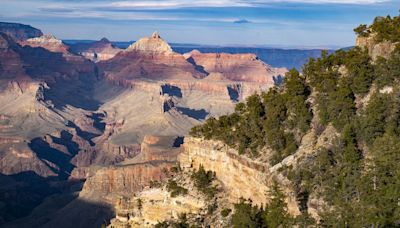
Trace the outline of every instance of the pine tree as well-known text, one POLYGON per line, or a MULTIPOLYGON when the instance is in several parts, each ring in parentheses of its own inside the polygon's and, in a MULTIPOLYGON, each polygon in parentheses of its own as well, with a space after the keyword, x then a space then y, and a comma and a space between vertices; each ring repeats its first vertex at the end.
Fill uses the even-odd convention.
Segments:
POLYGON ((267 205, 265 210, 263 214, 263 218, 264 224, 268 227, 274 228, 277 227, 287 227, 290 225, 291 219, 287 211, 287 205, 285 201, 285 196, 280 189, 277 183, 275 182, 272 186, 270 191, 269 193, 270 201, 267 205))

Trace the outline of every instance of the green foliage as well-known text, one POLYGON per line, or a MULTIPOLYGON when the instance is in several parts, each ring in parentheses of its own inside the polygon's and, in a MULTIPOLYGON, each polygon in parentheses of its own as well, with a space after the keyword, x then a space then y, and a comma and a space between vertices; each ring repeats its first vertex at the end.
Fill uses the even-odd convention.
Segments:
POLYGON ((372 61, 368 53, 368 49, 362 49, 357 47, 345 52, 338 52, 338 58, 341 58, 341 54, 345 55, 342 58, 348 72, 348 76, 352 80, 350 85, 352 90, 354 94, 359 94, 364 95, 368 92, 373 80, 374 74, 374 69, 371 62, 372 61))
POLYGON ((284 200, 285 198, 284 194, 281 191, 276 183, 274 183, 269 193, 270 198, 271 198, 264 211, 262 216, 263 218, 263 222, 266 226, 267 227, 289 227, 292 221, 290 220, 292 219, 289 215, 287 211, 287 206, 284 200))
POLYGON ((201 126, 193 127, 190 133, 192 136, 203 137, 206 139, 214 139, 223 141, 230 146, 237 149, 240 154, 249 153, 254 156, 258 155, 258 151, 265 146, 272 148, 275 152, 270 164, 275 164, 281 161, 285 157, 295 152, 298 144, 295 140, 295 134, 300 136, 305 134, 309 129, 312 116, 306 101, 309 94, 309 90, 305 83, 305 79, 294 69, 287 73, 285 91, 280 91, 274 88, 267 92, 260 95, 255 94, 247 98, 245 103, 240 103, 236 105, 234 114, 221 116, 217 119, 211 117, 201 126), (284 131, 287 127, 290 131, 284 131))
POLYGON ((157 223, 154 227, 157 228, 195 228, 199 227, 195 225, 190 225, 188 221, 187 215, 184 213, 178 215, 178 220, 176 221, 165 221, 157 223))
POLYGON ((364 205, 364 216, 367 224, 372 224, 376 227, 393 227, 398 226, 400 219, 400 209, 399 205, 400 193, 400 152, 400 136, 391 130, 390 130, 383 135, 383 136, 376 139, 372 147, 371 153, 372 157, 369 164, 367 175, 364 177, 365 181, 365 191, 362 200, 364 205))
POLYGON ((250 228, 254 228, 263 227, 262 214, 262 210, 255 206, 252 206, 250 201, 246 201, 242 199, 239 203, 234 205, 234 213, 233 213, 231 222, 234 228, 241 228, 245 227, 250 228))
POLYGON ((150 187, 153 188, 160 188, 162 185, 159 181, 155 180, 151 180, 150 183, 150 187))
POLYGON ((385 40, 393 42, 399 42, 400 40, 400 18, 399 16, 393 17, 388 16, 386 17, 376 17, 373 23, 370 27, 371 28, 373 32, 377 34, 375 38, 378 42, 384 41, 385 40))
POLYGON ((366 24, 363 24, 359 25, 356 29, 355 27, 354 32, 358 35, 363 37, 367 37, 369 36, 368 27, 366 24))
POLYGON ((221 215, 222 217, 226 217, 230 214, 232 210, 230 208, 226 208, 221 211, 221 215))
POLYGON ((377 42, 388 41, 395 42, 399 42, 400 40, 400 16, 396 16, 392 18, 392 17, 388 15, 389 16, 383 17, 376 17, 373 22, 372 25, 368 26, 364 24, 362 24, 353 30, 358 35, 362 37, 369 37, 372 33, 375 34, 375 39, 377 42))
POLYGON ((378 88, 382 88, 385 86, 389 86, 393 84, 394 82, 400 78, 400 47, 397 47, 392 53, 389 59, 386 59, 382 57, 380 57, 376 60, 375 69, 376 85, 377 83, 378 88))
POLYGON ((170 179, 167 185, 167 190, 170 192, 171 196, 171 197, 175 197, 179 195, 185 195, 189 192, 188 191, 187 189, 182 187, 178 185, 176 181, 170 179))
MULTIPOLYGON (((287 170, 288 176, 295 186, 297 197, 301 205, 302 215, 294 219, 288 216, 282 194, 276 186, 271 190, 272 199, 265 209, 255 207, 249 202, 243 200, 235 206, 232 216, 232 226, 237 227, 288 227, 292 225, 307 227, 315 223, 306 213, 308 198, 311 196, 323 199, 327 206, 320 207, 321 227, 397 227, 400 223, 400 107, 400 45, 386 58, 382 58, 372 61, 367 50, 356 47, 346 51, 340 50, 330 54, 326 51, 322 51, 320 59, 311 58, 302 70, 302 75, 294 69, 287 73, 284 86, 280 88, 273 88, 267 92, 249 97, 245 102, 237 104, 234 114, 208 119, 204 125, 192 128, 192 135, 209 139, 221 140, 241 153, 257 156, 261 148, 266 147, 274 151, 269 162, 272 166, 296 151, 302 137, 310 129, 312 114, 317 114, 317 124, 325 126, 332 124, 338 133, 330 145, 319 149, 300 161, 296 169, 287 170), (391 91, 386 93, 378 90, 390 86, 391 91), (313 104, 311 108, 308 101, 313 104)), ((358 35, 367 37, 373 32, 377 41, 400 42, 400 17, 376 18, 371 26, 362 25, 354 30, 358 35)))
MULTIPOLYGON (((295 220, 288 214, 287 209, 287 205, 285 202, 285 197, 284 195, 276 183, 274 183, 269 193, 270 201, 266 206, 265 210, 256 206, 252 206, 252 201, 246 201, 242 199, 239 203, 234 205, 234 211, 231 222, 234 227, 270 227, 274 228, 279 227, 291 227, 294 223, 295 220)), ((306 219, 299 217, 298 222, 304 224, 306 219)), ((308 219, 310 225, 312 224, 312 220, 308 219)))
POLYGON ((201 164, 198 170, 198 171, 193 172, 191 176, 191 178, 194 182, 195 187, 209 198, 212 198, 215 194, 217 190, 216 187, 211 186, 212 183, 215 178, 215 173, 214 173, 210 171, 205 171, 204 167, 201 164))
POLYGON ((138 198, 136 202, 136 205, 139 211, 141 211, 143 208, 143 200, 140 198, 138 198))
POLYGON ((369 145, 371 145, 377 137, 382 136, 385 131, 386 126, 390 119, 392 106, 392 103, 390 95, 384 94, 376 93, 372 95, 372 96, 366 108, 363 112, 359 119, 358 123, 359 129, 359 140, 363 141, 369 145))

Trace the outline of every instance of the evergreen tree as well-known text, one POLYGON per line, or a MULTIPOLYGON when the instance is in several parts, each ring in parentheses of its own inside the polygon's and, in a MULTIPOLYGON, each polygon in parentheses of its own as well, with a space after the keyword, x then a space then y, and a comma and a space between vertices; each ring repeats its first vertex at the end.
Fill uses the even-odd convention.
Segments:
POLYGON ((264 224, 268 227, 272 228, 281 227, 286 227, 290 226, 291 222, 291 218, 288 213, 287 210, 287 205, 285 201, 285 197, 284 195, 277 184, 278 183, 274 183, 271 188, 271 189, 269 193, 270 201, 267 205, 265 210, 262 216, 263 218, 264 224))
POLYGON ((262 218, 261 216, 262 212, 258 207, 254 206, 252 206, 250 201, 246 201, 242 199, 239 203, 234 205, 234 212, 232 216, 232 220, 231 220, 233 227, 238 228, 258 228, 263 227, 263 223, 262 218))

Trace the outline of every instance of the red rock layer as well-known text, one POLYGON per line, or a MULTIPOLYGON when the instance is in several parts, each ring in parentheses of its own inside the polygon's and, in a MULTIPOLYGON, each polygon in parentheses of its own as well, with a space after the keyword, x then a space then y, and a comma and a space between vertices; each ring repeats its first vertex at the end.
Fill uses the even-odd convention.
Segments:
POLYGON ((126 51, 120 53, 110 60, 99 63, 99 65, 109 80, 117 81, 138 79, 151 80, 166 80, 173 79, 188 80, 198 78, 202 78, 206 76, 205 74, 196 70, 195 66, 188 62, 186 60, 183 55, 173 52, 169 45, 165 41, 161 39, 159 35, 155 33, 151 37, 147 37, 140 40, 128 47, 126 51))
POLYGON ((274 68, 259 60, 255 54, 238 54, 216 53, 201 53, 195 50, 185 55, 189 62, 191 62, 203 68, 207 72, 211 74, 217 74, 209 80, 222 80, 226 79, 231 81, 254 82, 274 85, 273 77, 279 75, 284 76, 287 70, 283 68, 274 68))

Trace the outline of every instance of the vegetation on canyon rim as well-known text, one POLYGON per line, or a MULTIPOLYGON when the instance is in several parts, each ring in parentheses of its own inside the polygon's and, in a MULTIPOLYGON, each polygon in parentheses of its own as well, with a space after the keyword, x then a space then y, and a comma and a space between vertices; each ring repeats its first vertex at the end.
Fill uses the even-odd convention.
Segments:
MULTIPOLYGON (((263 151, 271 151, 270 164, 275 165, 297 150, 301 139, 310 129, 314 129, 319 135, 330 123, 340 134, 331 148, 316 151, 313 157, 304 161, 300 168, 287 170, 288 176, 294 184, 299 197, 306 201, 311 194, 320 197, 326 204, 321 217, 320 225, 330 227, 394 227, 399 225, 400 219, 400 112, 400 89, 398 85, 400 78, 400 45, 399 44, 388 59, 380 57, 374 62, 366 50, 356 47, 346 51, 340 50, 330 55, 323 51, 321 58, 315 59, 311 58, 303 67, 302 74, 293 69, 286 75, 285 84, 280 88, 274 88, 259 95, 252 95, 245 102, 236 104, 235 113, 217 118, 209 118, 203 125, 195 127, 191 130, 191 135, 208 139, 221 140, 231 147, 237 149, 240 154, 246 154, 252 157, 260 156, 263 151), (367 96, 371 96, 367 104, 359 106, 356 101, 367 96), (391 86, 393 92, 378 92, 387 86, 391 86)), ((273 197, 271 204, 264 209, 255 208, 245 201, 235 205, 235 211, 232 217, 232 222, 235 227, 276 227, 277 224, 269 224, 267 210, 277 210, 283 224, 302 224, 311 222, 306 214, 295 221, 285 214, 285 204, 273 197)), ((395 43, 400 41, 400 17, 388 18, 377 17, 371 26, 362 25, 354 30, 361 36, 366 37, 373 35, 376 43, 387 41, 395 43)), ((275 189, 275 194, 279 195, 279 190, 275 189)))

